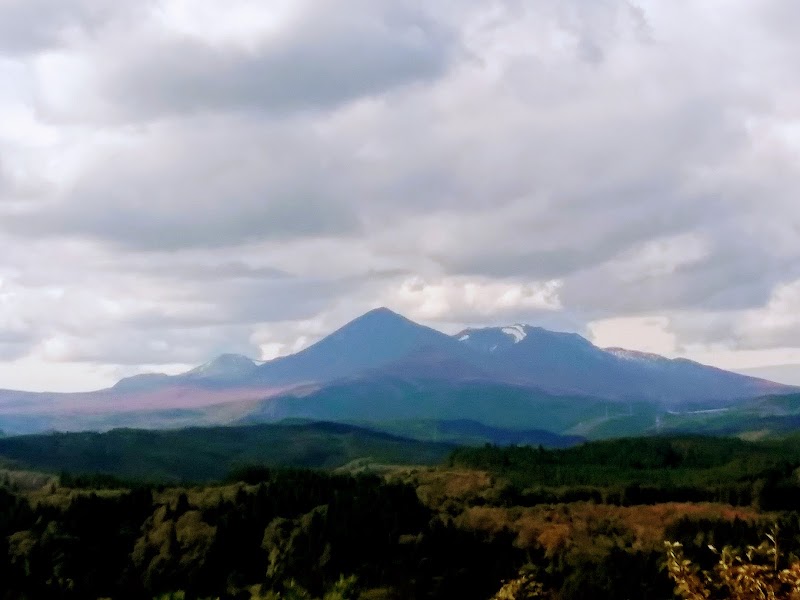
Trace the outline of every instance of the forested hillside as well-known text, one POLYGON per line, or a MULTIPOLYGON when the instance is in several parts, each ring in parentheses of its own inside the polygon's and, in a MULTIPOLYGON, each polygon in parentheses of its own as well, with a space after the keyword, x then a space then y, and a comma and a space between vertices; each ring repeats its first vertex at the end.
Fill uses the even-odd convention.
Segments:
MULTIPOLYGON (((275 469, 252 463, 196 484, 170 485, 168 479, 124 482, 138 449, 145 458, 157 451, 131 444, 124 455, 110 454, 102 469, 92 470, 98 454, 86 453, 84 469, 74 470, 87 446, 42 446, 65 473, 57 476, 6 469, 0 474, 0 599, 168 598, 273 599, 282 598, 364 599, 488 599, 500 590, 525 589, 552 599, 669 598, 674 586, 665 569, 664 539, 676 542, 701 568, 711 568, 718 559, 707 546, 740 548, 759 543, 778 523, 780 550, 788 557, 800 551, 800 494, 797 479, 800 457, 794 440, 755 444, 738 440, 677 437, 590 443, 561 451, 534 447, 485 447, 452 449, 441 466, 384 466, 372 475, 372 460, 357 460, 336 471, 275 469)), ((189 462, 196 451, 203 466, 220 446, 216 435, 210 435, 204 455, 200 439, 185 447, 166 446, 173 465, 189 462)), ((122 439, 155 445, 154 438, 138 438, 121 431, 122 439)), ((339 446, 328 446, 334 465, 342 461, 339 446)), ((294 433, 308 440, 306 424, 294 433)), ((385 435, 389 451, 398 439, 385 435)))
POLYGON ((284 591, 296 584, 317 598, 336 586, 342 576, 353 578, 344 587, 359 591, 375 589, 373 597, 489 597, 499 580, 513 573, 523 560, 522 552, 499 539, 491 540, 479 533, 463 530, 436 519, 408 484, 387 484, 375 476, 336 476, 306 471, 258 471, 259 483, 184 489, 122 489, 99 492, 55 487, 26 497, 0 489, 0 531, 4 546, 0 555, 4 598, 90 598, 141 599, 181 590, 189 597, 268 598, 268 590, 284 591))
POLYGON ((581 500, 620 505, 649 504, 664 502, 721 502, 738 506, 754 505, 767 509, 794 509, 800 507, 800 480, 797 469, 800 465, 800 447, 797 438, 754 443, 731 438, 675 437, 634 438, 588 443, 568 449, 552 450, 527 446, 515 447, 486 446, 479 448, 458 448, 449 459, 452 466, 487 470, 507 480, 514 502, 521 504, 581 500))
POLYGON ((14 461, 21 466, 59 473, 103 473, 140 481, 177 482, 204 482, 223 479, 234 467, 252 464, 289 467, 336 468, 357 459, 369 459, 375 462, 393 464, 435 464, 441 462, 454 447, 448 444, 417 441, 348 425, 328 423, 289 424, 202 428, 162 431, 119 429, 104 433, 59 433, 5 438, 0 440, 0 458, 14 461))

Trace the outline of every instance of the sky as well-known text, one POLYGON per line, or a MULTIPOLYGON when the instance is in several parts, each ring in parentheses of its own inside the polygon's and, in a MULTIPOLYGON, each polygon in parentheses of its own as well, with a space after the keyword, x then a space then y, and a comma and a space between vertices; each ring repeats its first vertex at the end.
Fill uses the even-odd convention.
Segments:
POLYGON ((800 42, 800 3, 777 0, 629 0, 0 0, 0 389, 90 390, 143 371, 178 372, 227 351, 265 359, 296 351, 369 309, 381 305, 452 334, 464 326, 522 322, 581 333, 601 346, 619 346, 690 358, 731 369, 800 364, 800 42))

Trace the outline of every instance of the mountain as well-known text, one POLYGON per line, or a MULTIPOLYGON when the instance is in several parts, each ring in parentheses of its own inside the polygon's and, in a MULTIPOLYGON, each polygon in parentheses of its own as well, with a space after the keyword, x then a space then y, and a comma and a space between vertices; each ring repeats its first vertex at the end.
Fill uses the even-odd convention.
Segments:
POLYGON ((741 399, 791 391, 790 387, 680 359, 669 359, 656 355, 621 349, 600 349, 578 334, 558 332, 521 324, 502 327, 470 328, 451 336, 418 324, 386 308, 377 308, 366 313, 300 352, 261 363, 242 355, 226 354, 181 375, 169 376, 156 374, 140 375, 120 381, 113 389, 118 392, 151 392, 168 388, 185 390, 202 389, 206 395, 214 390, 260 390, 271 396, 276 389, 312 383, 322 385, 353 377, 370 376, 435 378, 450 381, 488 381, 535 387, 555 394, 594 397, 624 401, 643 400, 671 405, 694 404, 720 405, 741 399))
POLYGON ((692 362, 622 349, 601 349, 581 336, 521 324, 489 328, 471 328, 451 336, 413 322, 383 307, 368 312, 298 353, 264 362, 227 353, 180 375, 146 374, 124 379, 109 389, 77 394, 41 394, 0 390, 0 429, 12 435, 48 430, 107 429, 120 426, 173 427, 302 418, 333 421, 473 420, 492 427, 526 428, 593 437, 634 433, 654 427, 658 415, 737 405, 739 401, 797 391, 790 387, 692 362))
POLYGON ((212 387, 234 383, 239 384, 247 381, 257 370, 259 362, 245 356, 236 354, 223 354, 206 363, 179 375, 168 375, 156 373, 149 373, 137 375, 120 380, 112 389, 119 391, 132 392, 137 392, 184 384, 207 387, 212 387))
POLYGON ((157 373, 145 373, 121 379, 111 389, 121 392, 140 392, 153 390, 173 383, 173 377, 165 374, 157 373))
POLYGON ((213 360, 185 373, 184 377, 188 379, 233 379, 246 378, 253 374, 257 369, 257 362, 245 356, 236 354, 222 354, 213 360))
POLYGON ((578 334, 551 331, 526 325, 516 325, 511 327, 468 329, 453 336, 459 343, 484 354, 484 364, 500 376, 556 393, 581 395, 626 401, 643 400, 672 406, 698 404, 714 406, 773 393, 789 392, 792 388, 764 380, 726 371, 684 359, 670 359, 657 355, 615 348, 603 350, 578 334))
POLYGON ((269 361, 258 367, 257 378, 261 381, 277 384, 312 382, 322 382, 350 376, 387 365, 402 359, 415 352, 424 351, 445 356, 460 357, 470 354, 448 335, 413 322, 385 308, 378 308, 368 312, 311 346, 295 354, 269 361))

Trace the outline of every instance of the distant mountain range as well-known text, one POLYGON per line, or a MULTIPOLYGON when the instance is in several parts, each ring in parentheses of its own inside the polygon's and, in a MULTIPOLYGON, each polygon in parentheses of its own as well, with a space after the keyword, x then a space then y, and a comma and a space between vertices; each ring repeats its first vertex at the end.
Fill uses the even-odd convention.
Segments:
POLYGON ((527 325, 490 328, 471 328, 451 336, 413 322, 385 308, 370 311, 299 353, 264 362, 229 353, 180 375, 146 374, 124 379, 111 388, 83 394, 40 394, 0 390, 0 429, 11 434, 50 430, 103 429, 122 426, 153 427, 269 422, 289 418, 365 423, 438 421, 447 422, 470 420, 489 427, 541 430, 562 434, 592 435, 595 430, 625 431, 654 425, 659 415, 732 407, 753 399, 795 392, 796 388, 691 362, 622 349, 601 349, 577 334, 555 332, 527 325))

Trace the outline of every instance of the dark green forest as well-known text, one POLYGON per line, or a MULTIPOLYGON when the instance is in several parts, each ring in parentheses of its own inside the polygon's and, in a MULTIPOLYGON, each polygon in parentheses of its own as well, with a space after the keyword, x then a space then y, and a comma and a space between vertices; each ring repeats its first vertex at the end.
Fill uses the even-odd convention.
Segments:
POLYGON ((537 582, 522 597, 569 599, 670 598, 674 586, 664 570, 664 540, 679 541, 696 564, 708 569, 716 559, 708 545, 742 547, 759 543, 776 524, 787 560, 800 551, 800 452, 796 438, 755 443, 735 439, 692 437, 635 438, 585 444, 558 451, 529 446, 460 448, 413 443, 381 433, 367 444, 347 426, 305 425, 283 429, 267 450, 242 451, 252 437, 234 443, 232 432, 265 436, 259 428, 214 429, 203 442, 200 429, 183 432, 148 433, 131 431, 7 438, 0 454, 9 466, 0 475, 0 598, 103 598, 338 599, 491 598, 510 580, 537 582), (297 456, 311 463, 294 468, 275 467, 297 456), (375 458, 403 460, 372 472, 375 458), (317 448, 312 459, 297 450, 317 448), (431 451, 414 461, 417 449, 431 451))
MULTIPOLYGON (((316 597, 342 587, 340 580, 348 582, 345 597, 354 597, 355 591, 371 590, 372 597, 421 598, 489 597, 502 578, 512 575, 525 557, 506 540, 460 529, 438 518, 418 498, 413 487, 400 483, 388 483, 373 475, 350 476, 303 470, 244 469, 235 477, 251 483, 177 489, 140 488, 112 490, 76 490, 54 485, 33 501, 6 489, 0 491, 0 530, 4 545, 1 564, 5 598, 147 598, 181 590, 187 597, 252 598, 297 587, 316 597)), ((91 486, 91 478, 82 478, 82 487, 91 486)), ((107 477, 97 483, 107 488, 107 477)))
POLYGON ((679 436, 669 437, 632 438, 588 443, 568 449, 554 450, 524 446, 503 447, 487 445, 480 448, 463 447, 455 450, 449 458, 449 465, 488 470, 509 481, 509 502, 522 505, 583 500, 620 505, 651 504, 662 502, 721 502, 736 506, 754 505, 766 510, 793 510, 800 507, 800 438, 796 437, 760 442, 748 442, 733 438, 679 436))
POLYGON ((152 430, 118 429, 103 433, 59 433, 0 438, 0 456, 28 467, 57 473, 63 471, 72 472, 105 473, 128 479, 156 482, 202 482, 220 480, 238 466, 256 464, 268 466, 319 468, 335 468, 365 457, 380 463, 397 464, 437 464, 443 461, 453 449, 453 444, 417 441, 349 425, 334 423, 289 423, 230 427, 191 428, 176 430, 152 430))

